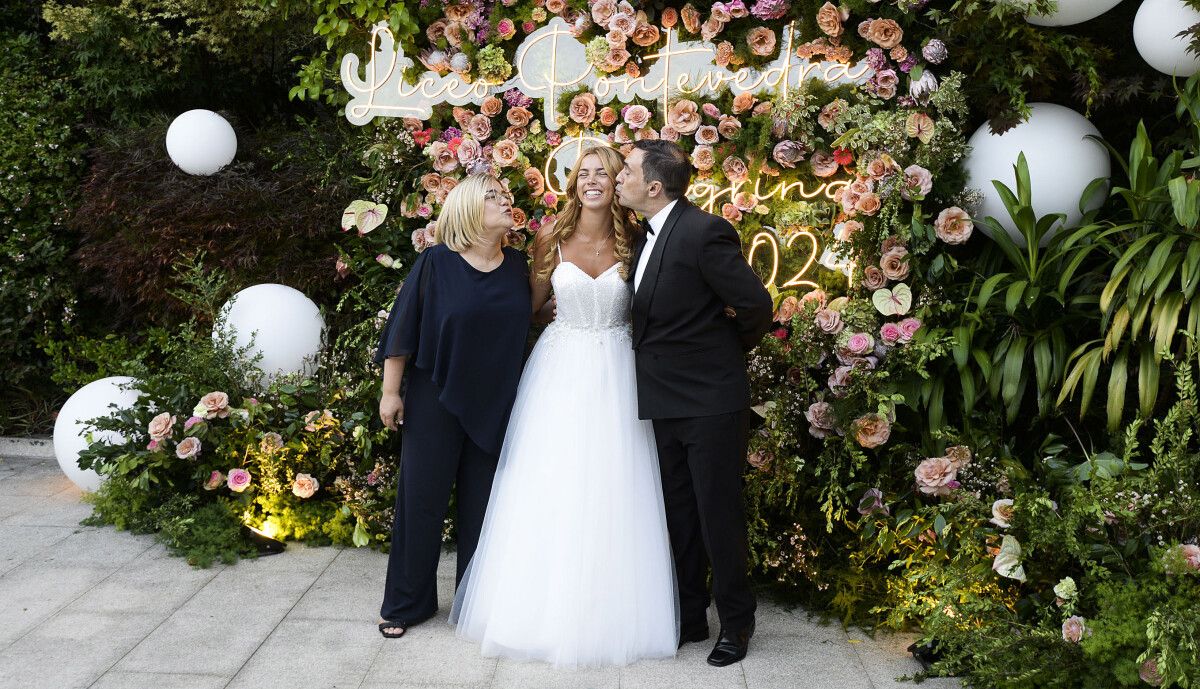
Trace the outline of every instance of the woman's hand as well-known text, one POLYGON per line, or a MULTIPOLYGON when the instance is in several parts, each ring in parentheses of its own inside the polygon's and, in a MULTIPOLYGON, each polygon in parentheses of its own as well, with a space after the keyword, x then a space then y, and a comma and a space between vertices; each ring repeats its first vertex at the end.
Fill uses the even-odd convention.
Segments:
POLYGON ((402 398, 399 394, 384 394, 381 398, 379 408, 379 415, 384 425, 389 429, 393 431, 397 431, 404 421, 404 406, 402 398))
POLYGON ((535 325, 545 325, 555 320, 557 314, 556 305, 556 297, 551 296, 546 302, 533 316, 532 320, 535 325))

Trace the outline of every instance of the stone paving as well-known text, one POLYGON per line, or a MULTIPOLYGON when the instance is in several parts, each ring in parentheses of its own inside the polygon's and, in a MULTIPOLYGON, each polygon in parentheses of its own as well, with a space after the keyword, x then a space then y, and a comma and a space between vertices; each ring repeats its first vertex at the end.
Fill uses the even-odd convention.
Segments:
MULTIPOLYGON (((52 459, 42 456, 0 457, 0 688, 183 689, 314 687, 372 689, 418 687, 463 688, 609 687, 630 689, 645 687, 879 689, 912 685, 895 679, 920 669, 904 650, 913 637, 904 635, 871 637, 814 622, 804 613, 762 600, 750 655, 739 665, 718 669, 704 663, 710 644, 688 644, 673 661, 643 661, 623 668, 556 670, 546 665, 481 657, 476 646, 456 638, 446 620, 453 585, 454 553, 444 555, 439 572, 442 613, 398 640, 383 640, 375 626, 386 562, 385 555, 370 550, 290 545, 283 554, 200 570, 169 554, 150 537, 78 525, 91 511, 52 459)), ((941 679, 924 683, 924 687, 959 687, 957 680, 941 679)))

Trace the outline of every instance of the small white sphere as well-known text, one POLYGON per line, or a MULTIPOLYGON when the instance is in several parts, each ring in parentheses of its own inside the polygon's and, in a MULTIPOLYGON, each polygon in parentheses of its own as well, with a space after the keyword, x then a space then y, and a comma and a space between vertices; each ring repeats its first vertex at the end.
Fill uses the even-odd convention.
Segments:
POLYGON ((1181 0, 1145 0, 1139 8, 1135 17, 1133 28, 1134 43, 1142 58, 1153 68, 1168 75, 1186 78, 1200 71, 1200 56, 1187 50, 1190 38, 1176 35, 1200 21, 1200 13, 1184 4, 1181 0))
POLYGON ((321 347, 324 322, 317 305, 296 289, 280 284, 258 284, 245 289, 234 295, 221 309, 225 329, 233 336, 238 349, 249 345, 253 335, 254 347, 248 355, 263 355, 257 365, 269 379, 281 375, 302 372, 307 375, 313 373, 315 359, 321 347))
POLYGON ((237 138, 231 125, 217 113, 202 109, 194 109, 181 114, 171 123, 166 136, 166 145, 168 153, 173 162, 184 171, 193 175, 212 175, 233 161, 237 150, 237 138))
POLYGON ((56 458, 65 475, 80 488, 87 491, 96 491, 100 486, 103 479, 93 470, 82 470, 78 465, 78 454, 89 446, 84 437, 88 431, 93 431, 93 440, 116 444, 126 443, 126 437, 114 431, 97 431, 84 423, 90 419, 107 416, 114 412, 110 404, 116 405, 117 409, 129 409, 135 404, 140 394, 136 389, 121 389, 121 385, 135 383, 134 379, 127 376, 113 376, 94 381, 84 386, 71 395, 58 413, 53 432, 53 445, 56 458))
POLYGON ((1048 15, 1028 15, 1026 19, 1030 24, 1052 27, 1074 25, 1090 20, 1101 15, 1119 4, 1122 0, 1057 0, 1057 10, 1048 15))
MULTIPOLYGON (((977 219, 995 217, 1018 246, 1024 246, 1024 237, 1018 232, 992 183, 996 179, 1016 191, 1014 166, 1023 151, 1029 168, 1033 209, 1038 218, 1053 213, 1065 213, 1067 227, 1077 224, 1083 216, 1078 206, 1083 192, 1095 178, 1109 177, 1111 170, 1108 152, 1103 145, 1086 136, 1099 136, 1099 131, 1082 115, 1061 105, 1046 103, 1032 103, 1030 119, 1000 135, 992 134, 985 122, 969 139, 971 151, 966 160, 967 186, 982 191, 984 201, 974 215, 977 219)), ((1099 207, 1105 199, 1105 189, 1099 189, 1085 206, 1089 210, 1099 207)), ((1043 245, 1063 226, 1060 222, 1057 227, 1043 238, 1043 245)), ((975 225, 991 237, 991 232, 981 223, 975 225)))

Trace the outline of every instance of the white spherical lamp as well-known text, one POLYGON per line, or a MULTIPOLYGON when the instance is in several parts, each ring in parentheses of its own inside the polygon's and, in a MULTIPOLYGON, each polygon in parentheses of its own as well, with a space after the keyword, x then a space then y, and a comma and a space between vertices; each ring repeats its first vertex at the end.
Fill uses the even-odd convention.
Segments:
POLYGON ((166 147, 171 160, 184 171, 193 175, 212 175, 233 161, 237 150, 237 140, 233 128, 223 117, 209 110, 197 109, 188 111, 178 116, 170 125, 166 137, 166 147))
POLYGON ((1121 2, 1121 0, 1058 0, 1056 10, 1049 15, 1027 15, 1027 21, 1032 24, 1050 27, 1067 26, 1081 23, 1097 17, 1111 9, 1121 2))
MULTIPOLYGON (((324 322, 318 307, 300 291, 284 285, 274 284, 258 284, 238 292, 221 309, 224 331, 231 336, 239 349, 250 345, 253 337, 253 348, 248 352, 249 356, 262 355, 257 366, 269 379, 282 375, 297 373, 311 374, 314 370, 315 359, 321 347, 324 322)), ((218 332, 214 331, 214 338, 218 337, 218 332)))
MULTIPOLYGON (((1021 152, 1025 154, 1030 174, 1032 207, 1038 217, 1053 213, 1066 213, 1066 227, 1076 225, 1083 216, 1079 208, 1081 195, 1095 178, 1110 176, 1109 154, 1103 145, 1086 136, 1099 136, 1099 131, 1082 115, 1066 107, 1048 103, 1032 103, 1030 119, 1001 134, 992 134, 986 123, 973 134, 969 141, 971 152, 964 163, 968 178, 967 186, 982 191, 983 201, 973 216, 980 220, 989 216, 997 220, 1017 245, 1024 246, 1025 240, 1013 223, 992 182, 997 179, 1016 192, 1014 167, 1021 152)), ((1097 189, 1084 207, 1088 210, 1098 208, 1104 201, 1105 189, 1097 189)), ((1060 222, 1055 229, 1043 237, 1043 246, 1063 226, 1060 222)), ((980 222, 976 226, 991 237, 991 231, 980 222)))
POLYGON ((53 445, 56 458, 64 474, 77 486, 83 490, 94 491, 100 487, 102 479, 93 469, 83 470, 78 465, 78 454, 89 446, 84 435, 92 431, 94 440, 111 444, 121 444, 127 441, 123 435, 114 431, 96 431, 85 423, 90 419, 107 416, 116 411, 109 405, 115 405, 117 409, 129 409, 136 403, 140 392, 132 388, 122 389, 135 383, 133 378, 126 376, 113 376, 94 381, 84 386, 71 395, 58 413, 53 432, 53 445))
POLYGON ((1142 58, 1153 68, 1168 75, 1186 78, 1200 71, 1200 56, 1187 50, 1190 40, 1187 36, 1177 35, 1200 21, 1200 13, 1184 4, 1181 0, 1145 0, 1138 9, 1133 26, 1134 43, 1142 58))

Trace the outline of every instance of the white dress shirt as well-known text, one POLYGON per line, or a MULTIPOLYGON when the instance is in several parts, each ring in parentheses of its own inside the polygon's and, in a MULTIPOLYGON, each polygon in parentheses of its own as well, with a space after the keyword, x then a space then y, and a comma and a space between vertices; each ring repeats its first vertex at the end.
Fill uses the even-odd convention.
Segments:
POLYGON ((678 201, 674 199, 647 221, 654 232, 648 234, 636 268, 634 279, 634 291, 638 289, 655 244, 671 211, 678 201))

